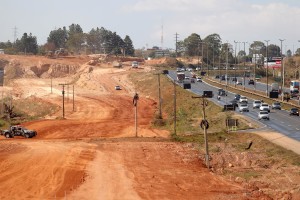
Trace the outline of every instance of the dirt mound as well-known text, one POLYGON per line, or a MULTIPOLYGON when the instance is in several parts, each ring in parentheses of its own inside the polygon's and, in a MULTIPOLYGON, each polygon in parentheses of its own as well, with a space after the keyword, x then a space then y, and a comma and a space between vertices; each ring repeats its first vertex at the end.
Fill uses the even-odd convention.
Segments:
POLYGON ((150 65, 160 67, 170 67, 174 68, 182 66, 182 63, 175 58, 167 57, 163 57, 163 58, 148 60, 145 61, 146 66, 147 65, 150 65))

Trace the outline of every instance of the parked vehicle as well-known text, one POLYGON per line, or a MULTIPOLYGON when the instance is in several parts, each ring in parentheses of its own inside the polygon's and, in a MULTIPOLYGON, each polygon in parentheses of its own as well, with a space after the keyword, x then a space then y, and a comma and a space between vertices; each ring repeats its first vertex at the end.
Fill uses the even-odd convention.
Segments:
POLYGON ((299 116, 299 109, 297 108, 291 108, 289 115, 295 115, 299 116))
POLYGON ((115 85, 115 90, 121 90, 121 88, 118 84, 116 87, 115 85))
POLYGON ((264 119, 269 120, 270 119, 269 116, 269 112, 267 111, 259 111, 258 116, 258 120, 264 119))
POLYGON ((271 105, 272 109, 276 109, 281 110, 281 103, 279 102, 276 102, 272 103, 272 107, 271 105))
POLYGON ((238 108, 240 112, 249 112, 249 108, 247 104, 239 104, 239 107, 238 108))
POLYGON ((260 107, 262 102, 259 100, 254 100, 253 103, 253 109, 258 108, 260 107))
POLYGON ((38 133, 34 130, 30 130, 18 125, 14 125, 16 126, 10 126, 9 129, 5 130, 3 130, 1 131, 1 135, 3 135, 7 138, 13 138, 15 136, 22 136, 26 138, 31 138, 36 136, 37 134, 38 133))
POLYGON ((270 108, 268 104, 266 103, 262 103, 259 109, 261 110, 259 111, 266 111, 270 112, 270 108))

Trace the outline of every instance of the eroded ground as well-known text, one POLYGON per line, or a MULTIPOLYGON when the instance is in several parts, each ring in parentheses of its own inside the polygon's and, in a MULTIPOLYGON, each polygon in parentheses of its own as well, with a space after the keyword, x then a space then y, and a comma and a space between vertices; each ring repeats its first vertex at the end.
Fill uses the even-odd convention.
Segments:
MULTIPOLYGON (((121 199, 253 199, 268 199, 268 197, 258 192, 253 193, 253 189, 244 187, 239 183, 225 179, 210 172, 199 158, 199 153, 193 145, 169 142, 169 132, 151 128, 150 124, 157 106, 154 100, 141 94, 138 104, 138 134, 139 138, 135 138, 134 115, 134 108, 132 104, 132 99, 135 89, 126 77, 132 70, 126 66, 122 69, 94 67, 92 72, 84 69, 85 65, 82 63, 83 68, 75 84, 75 103, 73 112, 72 89, 66 94, 65 119, 61 119, 62 113, 61 109, 53 115, 49 116, 44 120, 29 122, 23 125, 29 128, 37 130, 38 137, 30 139, 17 138, 11 139, 0 138, 0 199, 121 199), (120 85, 123 89, 118 92, 114 89, 114 85, 120 85)), ((4 87, 8 91, 14 91, 18 98, 34 95, 61 106, 62 102, 61 87, 57 84, 69 82, 75 77, 53 79, 52 94, 49 86, 50 78, 22 78, 14 81, 13 87, 4 87)), ((145 67, 139 70, 150 70, 145 67)))

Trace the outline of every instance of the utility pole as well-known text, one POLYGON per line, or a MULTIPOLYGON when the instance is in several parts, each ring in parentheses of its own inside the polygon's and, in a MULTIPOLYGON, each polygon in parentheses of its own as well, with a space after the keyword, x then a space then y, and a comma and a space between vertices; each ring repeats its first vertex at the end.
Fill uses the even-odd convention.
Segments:
POLYGON ((73 87, 73 113, 75 110, 74 97, 74 84, 73 87))
POLYGON ((266 47, 266 87, 267 85, 266 92, 266 96, 268 97, 269 96, 268 87, 268 42, 271 40, 265 40, 266 44, 267 44, 266 47))
POLYGON ((206 165, 208 169, 210 168, 209 163, 209 152, 208 143, 207 134, 207 130, 209 126, 208 121, 206 119, 205 107, 208 105, 207 101, 205 101, 205 98, 207 98, 203 95, 199 97, 196 97, 192 96, 192 98, 200 98, 202 99, 202 103, 201 106, 202 104, 203 119, 200 124, 200 127, 203 128, 204 132, 205 148, 205 159, 206 165))
POLYGON ((161 100, 162 102, 161 97, 161 89, 160 84, 161 86, 160 81, 160 73, 156 74, 154 74, 158 76, 158 91, 159 105, 159 119, 162 119, 162 109, 161 100))
POLYGON ((176 123, 177 119, 176 112, 176 81, 175 78, 173 84, 174 82, 174 135, 178 134, 176 132, 176 123))
POLYGON ((65 98, 65 85, 70 85, 68 84, 60 84, 58 85, 62 85, 63 89, 62 89, 63 103, 63 120, 65 117, 65 102, 64 104, 65 98))
POLYGON ((245 82, 246 74, 245 63, 246 55, 245 48, 245 44, 248 42, 242 42, 244 45, 244 55, 245 53, 243 66, 244 68, 244 79, 243 88, 245 91, 245 82))
MULTIPOLYGON (((236 52, 237 44, 238 42, 234 40, 235 46, 235 81, 236 79, 236 73, 237 63, 237 59, 236 52)), ((236 80, 234 84, 235 86, 236 88, 236 80)))
POLYGON ((283 61, 282 46, 282 42, 286 39, 279 39, 281 43, 280 56, 281 54, 281 82, 282 80, 281 92, 282 102, 284 99, 284 90, 283 92, 284 88, 284 68, 283 61))
POLYGON ((178 35, 179 35, 176 31, 175 38, 175 46, 176 58, 178 55, 178 35))
POLYGON ((135 107, 135 137, 138 137, 137 124, 137 119, 138 121, 137 116, 137 108, 139 97, 139 96, 136 92, 133 98, 133 104, 135 107))

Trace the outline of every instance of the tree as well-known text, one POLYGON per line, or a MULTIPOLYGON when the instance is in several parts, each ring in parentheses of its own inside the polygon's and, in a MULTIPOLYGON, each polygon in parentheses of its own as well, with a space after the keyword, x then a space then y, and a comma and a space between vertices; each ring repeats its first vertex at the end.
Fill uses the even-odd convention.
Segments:
POLYGON ((209 35, 202 41, 204 41, 206 45, 204 47, 204 52, 208 52, 202 56, 207 57, 206 60, 207 63, 212 63, 214 57, 218 57, 220 55, 221 43, 221 39, 219 35, 215 33, 210 35, 209 35))
POLYGON ((287 51, 287 57, 291 57, 292 55, 292 53, 290 49, 288 50, 287 51))
POLYGON ((56 49, 60 48, 64 48, 66 47, 66 43, 68 38, 66 27, 63 27, 63 29, 60 28, 56 30, 51 31, 48 38, 47 39, 47 45, 44 47, 48 50, 50 50, 54 51, 56 49))
POLYGON ((186 55, 191 56, 199 56, 201 49, 202 46, 200 45, 204 45, 201 43, 201 39, 199 35, 195 33, 192 33, 188 38, 184 39, 184 44, 186 55))
POLYGON ((33 34, 31 32, 28 37, 27 33, 24 33, 21 39, 19 41, 17 38, 16 43, 16 47, 15 47, 18 52, 25 52, 26 55, 28 53, 37 54, 38 50, 38 46, 36 37, 31 35, 33 34))
POLYGON ((249 57, 253 57, 253 54, 263 54, 263 56, 266 52, 266 48, 264 43, 260 41, 254 41, 250 46, 249 53, 249 57))
POLYGON ((124 39, 124 51, 125 55, 133 56, 134 54, 134 49, 131 38, 127 35, 126 35, 124 39))
POLYGON ((68 35, 67 46, 69 50, 79 53, 81 49, 82 45, 85 41, 85 34, 84 34, 82 29, 79 24, 73 24, 69 26, 68 35))
POLYGON ((280 47, 276 45, 272 44, 271 43, 268 47, 268 57, 278 57, 282 56, 280 54, 280 47))

